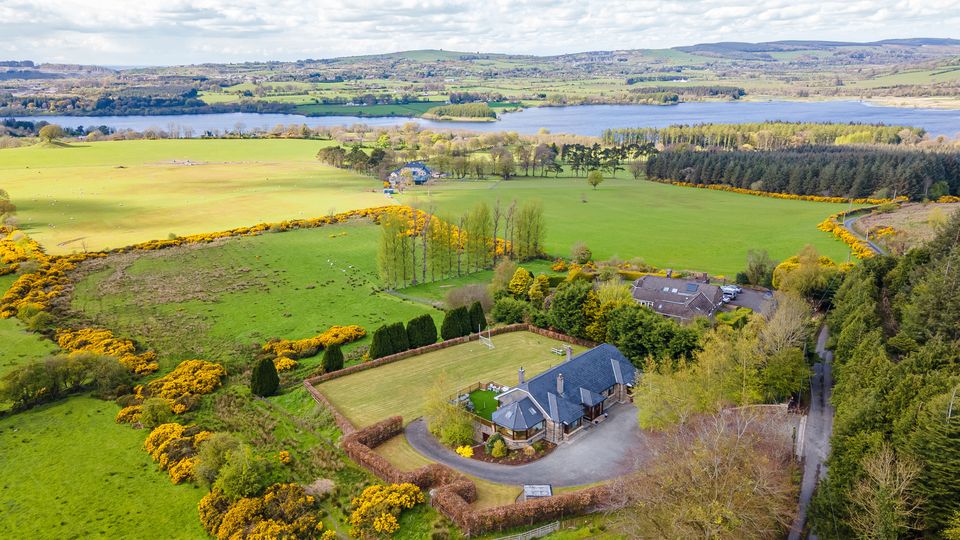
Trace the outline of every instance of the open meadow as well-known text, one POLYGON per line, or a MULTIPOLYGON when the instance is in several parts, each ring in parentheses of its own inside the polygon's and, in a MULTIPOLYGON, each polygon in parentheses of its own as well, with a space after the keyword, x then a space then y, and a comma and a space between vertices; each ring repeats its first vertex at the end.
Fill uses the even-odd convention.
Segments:
MULTIPOLYGON (((90 273, 76 285, 72 306, 95 322, 137 339, 160 354, 162 369, 181 359, 197 357, 230 363, 234 360, 249 361, 254 352, 249 346, 273 338, 297 339, 315 336, 333 325, 362 325, 370 334, 383 323, 405 321, 427 312, 439 318, 440 312, 426 305, 407 301, 378 291, 376 256, 379 228, 370 222, 355 222, 324 227, 227 240, 217 244, 183 247, 157 252, 118 255, 86 263, 90 273)), ((301 361, 305 367, 316 366, 320 356, 301 361)))
MULTIPOLYGON (((402 415, 406 424, 422 415, 426 391, 441 373, 445 373, 447 385, 451 394, 466 386, 480 382, 493 382, 510 386, 516 384, 518 368, 525 367, 528 379, 563 361, 565 357, 552 354, 551 349, 565 346, 562 342, 528 332, 514 332, 493 336, 494 350, 476 341, 413 357, 373 369, 331 380, 317 386, 346 417, 359 426, 367 426, 392 415, 402 415)), ((583 347, 574 347, 574 354, 582 351, 583 347)))
POLYGON ((446 181, 408 190, 398 197, 399 202, 424 209, 435 208, 440 215, 462 213, 482 201, 492 206, 498 200, 507 206, 512 201, 542 201, 546 226, 546 250, 550 256, 569 257, 572 245, 578 242, 586 243, 596 258, 603 259, 615 256, 625 260, 635 257, 662 268, 705 271, 732 277, 744 267, 747 250, 766 249, 774 259, 781 260, 796 253, 807 244, 813 244, 820 253, 838 260, 846 260, 850 251, 843 243, 815 228, 827 215, 846 209, 848 205, 778 199, 634 180, 621 171, 618 178, 607 179, 594 191, 583 178, 517 177, 509 180, 446 181))
POLYGON ((172 233, 180 235, 216 231, 263 222, 312 217, 361 208, 391 204, 379 191, 379 183, 371 178, 321 164, 315 158, 317 151, 331 141, 270 139, 185 140, 187 139, 73 143, 65 146, 43 145, 0 150, 0 188, 7 190, 18 209, 19 226, 54 254, 119 247, 148 240, 166 238, 172 233))
POLYGON ((117 405, 87 397, 76 397, 0 419, 0 469, 3 479, 0 491, 0 530, 15 538, 208 538, 195 517, 197 504, 205 491, 193 485, 172 485, 166 472, 159 471, 142 447, 145 433, 114 423, 114 416, 119 409, 117 405))

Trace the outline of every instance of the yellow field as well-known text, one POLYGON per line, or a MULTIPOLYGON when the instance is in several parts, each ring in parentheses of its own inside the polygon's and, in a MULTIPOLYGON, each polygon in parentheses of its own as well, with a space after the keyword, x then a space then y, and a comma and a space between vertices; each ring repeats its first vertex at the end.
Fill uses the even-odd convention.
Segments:
POLYGON ((17 206, 20 226, 54 254, 119 247, 147 240, 226 229, 260 222, 318 216, 352 209, 392 204, 380 191, 376 180, 320 164, 315 158, 316 152, 330 141, 288 140, 180 140, 79 143, 63 147, 37 146, 0 150, 0 189, 6 189, 17 206))

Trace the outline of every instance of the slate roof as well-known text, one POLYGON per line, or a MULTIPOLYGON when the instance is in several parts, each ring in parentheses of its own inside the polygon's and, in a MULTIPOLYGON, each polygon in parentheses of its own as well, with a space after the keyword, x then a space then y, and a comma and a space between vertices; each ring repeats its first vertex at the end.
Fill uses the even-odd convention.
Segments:
POLYGON ((517 431, 532 428, 544 420, 544 418, 540 411, 533 403, 530 398, 524 398, 520 400, 499 408, 493 412, 491 418, 493 422, 508 429, 517 431))
POLYGON ((723 294, 718 286, 696 281, 656 276, 644 276, 633 282, 632 293, 635 300, 650 303, 653 310, 659 314, 679 319, 686 322, 698 316, 711 316, 720 304, 723 294))
POLYGON ((405 169, 413 169, 417 172, 415 174, 427 175, 428 176, 432 174, 432 172, 428 166, 424 163, 419 161, 409 162, 391 172, 391 174, 399 174, 405 169))
MULTIPOLYGON (((585 406, 593 406, 605 400, 601 393, 618 383, 628 385, 634 384, 636 379, 636 371, 633 366, 614 345, 602 344, 552 368, 515 387, 514 391, 524 391, 529 397, 521 399, 518 403, 528 402, 535 403, 548 418, 559 423, 572 424, 583 416, 585 406), (563 374, 564 390, 562 394, 557 392, 557 379, 559 374, 563 374)), ((526 429, 535 425, 540 421, 516 428, 505 425, 498 420, 499 408, 493 415, 494 422, 510 429, 526 429)), ((503 408, 508 410, 512 404, 503 408)))

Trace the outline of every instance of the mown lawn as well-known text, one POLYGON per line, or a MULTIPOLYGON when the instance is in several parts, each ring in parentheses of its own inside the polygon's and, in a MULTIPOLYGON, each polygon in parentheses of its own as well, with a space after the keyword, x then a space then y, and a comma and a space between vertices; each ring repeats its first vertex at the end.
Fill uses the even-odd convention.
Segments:
POLYGON ((838 260, 846 260, 849 251, 843 243, 816 229, 816 225, 830 214, 845 209, 847 205, 785 200, 674 186, 630 179, 621 171, 619 179, 607 179, 594 191, 583 178, 516 178, 506 181, 446 181, 412 189, 397 197, 400 202, 423 208, 436 207, 439 213, 459 214, 484 201, 491 206, 498 200, 508 206, 512 200, 523 201, 540 200, 543 205, 546 224, 546 250, 550 255, 569 257, 572 245, 581 241, 587 243, 596 258, 642 258, 648 263, 664 268, 699 270, 732 277, 745 266, 746 254, 749 249, 766 249, 774 259, 779 260, 795 254, 807 244, 812 244, 823 254, 838 260))
POLYGON ((75 397, 64 401, 0 419, 0 530, 14 538, 208 538, 198 523, 197 504, 205 491, 191 485, 172 485, 167 474, 158 470, 142 447, 145 433, 114 423, 117 405, 87 397, 75 397))
POLYGON ((318 150, 332 141, 263 139, 193 140, 180 139, 77 143, 64 147, 31 146, 0 151, 0 175, 2 185, 18 208, 19 225, 53 253, 114 248, 174 234, 182 235, 215 231, 257 223, 318 216, 346 210, 391 204, 378 190, 380 184, 370 178, 320 164, 315 157, 318 150))
MULTIPOLYGON (((203 358, 226 362, 250 360, 255 352, 254 346, 272 338, 299 339, 316 335, 333 325, 361 324, 370 334, 383 323, 408 320, 423 313, 431 313, 439 321, 442 314, 431 307, 379 292, 376 259, 380 228, 370 222, 358 222, 230 240, 217 245, 197 246, 115 257, 96 263, 106 265, 77 283, 72 305, 96 321, 157 351, 165 368, 184 358, 203 358)), ((318 365, 319 356, 301 361, 305 369, 318 365)))
MULTIPOLYGON (((367 426, 392 415, 401 415, 406 423, 422 415, 425 393, 441 373, 446 373, 446 383, 451 394, 464 387, 479 382, 495 382, 510 386, 516 384, 518 368, 524 367, 529 378, 561 362, 564 358, 551 353, 552 349, 566 344, 529 332, 514 332, 492 337, 495 349, 490 349, 476 341, 417 356, 323 383, 317 388, 328 397, 337 408, 358 426, 367 426)), ((584 349, 575 347, 575 353, 584 349)))

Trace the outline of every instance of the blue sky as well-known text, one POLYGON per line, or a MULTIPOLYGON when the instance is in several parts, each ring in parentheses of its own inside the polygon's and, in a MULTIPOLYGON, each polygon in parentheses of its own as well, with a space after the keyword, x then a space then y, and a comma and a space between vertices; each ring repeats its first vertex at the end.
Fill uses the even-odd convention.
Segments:
POLYGON ((960 37, 960 0, 797 1, 793 0, 449 0, 167 0, 0 0, 0 58, 110 65, 157 65, 254 60, 291 60, 431 48, 467 51, 549 54, 594 50, 671 47, 709 41, 763 41, 783 39, 817 39, 863 41, 903 37, 960 37))

